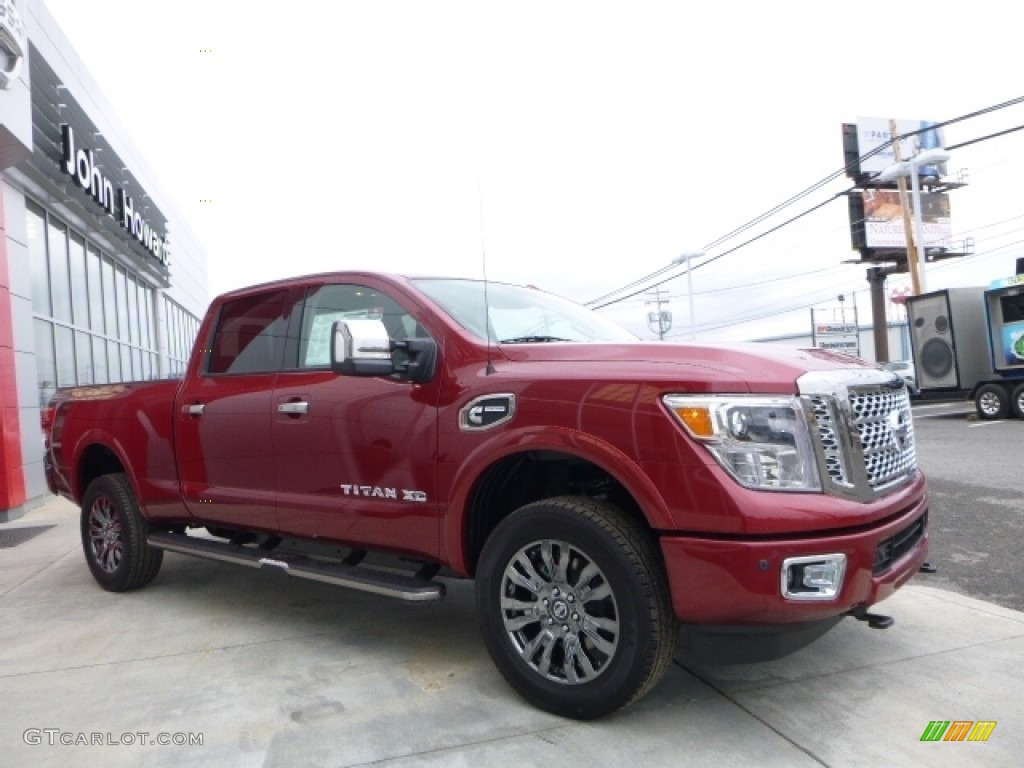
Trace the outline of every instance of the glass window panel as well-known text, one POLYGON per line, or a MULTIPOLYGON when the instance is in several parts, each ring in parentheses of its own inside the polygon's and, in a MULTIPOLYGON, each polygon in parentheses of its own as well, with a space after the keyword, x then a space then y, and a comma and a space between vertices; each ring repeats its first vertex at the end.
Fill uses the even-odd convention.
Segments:
POLYGON ((177 308, 176 313, 177 340, 179 349, 178 354, 182 361, 188 357, 188 338, 186 323, 186 316, 182 308, 177 308))
POLYGON ((177 306, 172 306, 170 312, 170 337, 173 343, 173 355, 175 359, 182 359, 181 349, 182 350, 180 330, 180 316, 177 306))
POLYGON ((130 341, 130 336, 129 317, 127 287, 127 276, 123 268, 117 266, 115 279, 117 296, 118 334, 118 338, 124 341, 130 341))
POLYGON ((96 335, 91 337, 94 368, 94 383, 99 384, 104 384, 108 383, 110 379, 107 367, 106 341, 96 335))
POLYGON ((131 381, 135 380, 132 372, 131 361, 131 348, 127 345, 122 344, 120 347, 120 354, 122 378, 123 381, 131 381))
POLYGON ((119 382, 124 380, 121 374, 120 359, 118 344, 113 341, 107 341, 107 356, 109 371, 109 378, 110 382, 119 382))
POLYGON ((77 363, 77 383, 80 385, 86 385, 95 383, 92 356, 92 350, 90 338, 86 333, 76 331, 74 335, 75 337, 75 347, 77 363))
POLYGON ((152 377, 152 371, 150 365, 150 357, 148 353, 142 351, 141 364, 142 376, 143 380, 150 380, 152 377))
POLYGON ((116 339, 117 336, 117 326, 115 292, 114 267, 109 259, 103 258, 102 263, 102 284, 104 300, 105 334, 116 339))
POLYGON ((89 323, 88 310, 88 298, 85 253, 85 241, 78 234, 72 231, 69 243, 69 257, 71 284, 71 297, 73 313, 73 321, 76 326, 87 329, 89 323))
POLYGON ((98 250, 90 244, 87 248, 86 262, 88 287, 89 321, 89 328, 95 333, 103 333, 103 300, 100 259, 98 250))
POLYGON ((175 357, 173 342, 173 327, 171 321, 171 304, 165 297, 162 303, 163 308, 164 330, 164 342, 169 359, 175 357))
POLYGON ((34 319, 35 353, 40 406, 45 406, 49 401, 56 388, 56 362, 53 337, 53 324, 47 321, 34 319))
POLYGON ((132 355, 133 377, 134 380, 144 380, 145 378, 142 366, 142 354, 141 350, 137 348, 132 348, 132 355))
POLYGON ((174 322, 176 310, 173 304, 167 303, 167 348, 168 352, 174 359, 178 359, 178 353, 177 324, 174 322))
POLYGON ((49 221, 48 232, 48 245, 52 298, 53 304, 52 309, 54 318, 67 322, 71 322, 71 297, 67 250, 68 250, 67 233, 65 225, 51 217, 49 221))
POLYGON ((157 349, 157 292, 152 289, 146 289, 145 296, 145 313, 150 319, 150 349, 157 349))
POLYGON ((43 210, 30 202, 27 202, 27 227, 28 253, 30 262, 33 312, 41 315, 51 316, 50 288, 45 236, 45 214, 43 210))
POLYGON ((286 330, 289 290, 278 290, 249 296, 226 303, 221 310, 212 353, 209 357, 208 372, 216 374, 240 374, 273 371, 280 367, 286 330))
POLYGON ((151 297, 153 292, 151 288, 145 287, 140 297, 145 318, 145 336, 146 342, 145 346, 147 350, 156 350, 156 336, 155 327, 156 319, 152 312, 152 306, 151 297))
POLYGON ((141 341, 138 295, 138 289, 135 277, 130 274, 126 276, 126 300, 130 321, 130 340, 133 345, 139 345, 141 341))
POLYGON ((57 383, 60 387, 76 385, 76 368, 74 344, 74 335, 71 328, 57 325, 55 329, 57 376, 57 383))
POLYGON ((151 317, 149 313, 149 306, 147 300, 147 296, 150 292, 147 286, 140 281, 138 285, 139 310, 140 318, 140 344, 147 349, 152 349, 152 328, 151 317))

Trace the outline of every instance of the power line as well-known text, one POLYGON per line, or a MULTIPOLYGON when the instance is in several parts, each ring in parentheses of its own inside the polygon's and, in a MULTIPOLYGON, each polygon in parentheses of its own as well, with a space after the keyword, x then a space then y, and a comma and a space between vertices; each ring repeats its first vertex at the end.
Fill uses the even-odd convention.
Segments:
POLYGON ((679 265, 672 263, 664 267, 647 276, 634 281, 633 282, 594 299, 585 303, 586 307, 616 294, 634 287, 651 279, 654 279, 679 265))
MULTIPOLYGON (((693 292, 693 296, 702 296, 729 292, 757 287, 767 284, 802 278, 842 268, 838 265, 835 265, 815 270, 787 275, 748 283, 736 284, 720 288, 707 289, 693 292)), ((665 298, 672 299, 685 299, 690 294, 670 294, 665 298)))
MULTIPOLYGON (((779 211, 812 193, 828 183, 859 167, 862 161, 882 152, 894 144, 898 139, 894 137, 853 161, 763 214, 704 246, 704 250, 708 250, 743 232, 770 217, 779 211)), ((900 140, 980 116, 1024 102, 1024 96, 1013 99, 900 135, 900 140)), ((966 146, 966 143, 956 146, 966 146)))
MULTIPOLYGON (((747 289, 767 284, 806 277, 820 273, 843 269, 845 265, 838 264, 807 272, 803 272, 746 283, 739 283, 723 287, 695 291, 692 295, 701 296, 747 289)), ((958 236, 970 235, 979 231, 1024 218, 1024 213, 958 232, 958 236)), ((961 259, 944 261, 940 264, 942 268, 963 264, 973 258, 976 254, 961 259)), ((1004 236, 1018 232, 1024 231, 1022 228, 1016 228, 995 235, 995 237, 1004 236)), ((688 294, 670 294, 667 298, 676 299, 686 298, 688 294)), ((860 219, 852 224, 863 223, 867 219, 860 219)), ((982 254, 990 252, 985 250, 982 254)))
MULTIPOLYGON (((713 325, 700 325, 697 330, 706 332, 748 323, 809 308, 821 303, 825 298, 807 303, 793 305, 786 308, 754 315, 747 316, 743 318, 713 325)), ((970 261, 980 260, 994 256, 1005 250, 1014 246, 1024 244, 1024 238, 997 246, 989 250, 978 252, 967 258, 943 262, 934 266, 930 271, 939 271, 961 265, 970 261)), ((832 291, 847 286, 847 282, 840 283, 836 282, 827 287, 804 293, 797 296, 808 296, 826 290, 832 291)), ((851 295, 866 292, 862 289, 850 291, 851 295)), ((674 338, 683 334, 674 334, 666 338, 674 338)), ((766 308, 774 305, 768 304, 766 308)))
POLYGON ((740 244, 707 259, 699 264, 691 266, 685 271, 648 285, 642 289, 591 307, 596 310, 633 297, 647 290, 661 285, 686 273, 691 269, 695 270, 726 256, 806 216, 849 192, 852 187, 850 189, 840 192, 818 204, 740 244))
MULTIPOLYGON (((702 325, 697 327, 699 331, 704 332, 749 323, 768 318, 797 311, 818 305, 827 299, 821 293, 827 290, 833 292, 837 289, 842 289, 849 285, 849 281, 839 282, 798 295, 801 296, 822 296, 807 303, 792 305, 774 311, 751 315, 715 325, 702 325)), ((853 289, 850 294, 857 293, 853 289)), ((773 303, 765 306, 772 307, 773 303)))
MULTIPOLYGON (((707 251, 753 227, 857 167, 863 161, 883 151, 896 142, 897 138, 892 138, 857 159, 755 218, 706 245, 703 250, 707 251)), ((596 310, 636 295, 686 273, 680 272, 660 282, 648 285, 643 289, 613 301, 603 301, 610 297, 661 276, 679 265, 671 264, 648 275, 585 303, 596 310)), ((1024 102, 1024 96, 1018 97, 901 135, 900 140, 1007 108, 1024 102)), ((694 269, 739 249, 823 206, 823 203, 743 243, 695 266, 687 266, 694 269)), ((952 149, 960 148, 1024 128, 1018 127, 948 147, 952 149)))
POLYGON ((1020 130, 1024 130, 1024 124, 1015 127, 994 133, 945 148, 950 151, 962 148, 994 138, 1009 134, 1020 130))

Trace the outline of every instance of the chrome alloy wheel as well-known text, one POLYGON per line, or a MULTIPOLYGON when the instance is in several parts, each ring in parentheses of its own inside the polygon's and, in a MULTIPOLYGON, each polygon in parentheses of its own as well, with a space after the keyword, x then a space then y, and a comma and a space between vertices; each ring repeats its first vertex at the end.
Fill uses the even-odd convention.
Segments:
POLYGON ((501 607, 504 626, 513 645, 524 662, 540 675, 553 682, 569 685, 588 683, 605 671, 616 654, 620 634, 619 613, 611 583, 600 569, 584 551, 563 541, 541 540, 529 544, 518 551, 507 564, 501 580, 501 607))
POLYGON ((89 537, 92 557, 105 573, 114 573, 120 565, 124 549, 122 537, 122 523, 111 499, 104 495, 96 498, 89 510, 89 537))
POLYGON ((999 413, 1002 406, 1002 401, 998 394, 991 392, 986 392, 981 394, 978 400, 979 407, 987 417, 995 417, 999 413))

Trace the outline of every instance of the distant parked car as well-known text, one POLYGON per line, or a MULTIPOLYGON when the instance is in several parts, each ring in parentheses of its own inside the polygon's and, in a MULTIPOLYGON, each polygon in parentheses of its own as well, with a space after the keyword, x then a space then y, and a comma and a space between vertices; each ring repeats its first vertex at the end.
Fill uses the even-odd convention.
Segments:
POLYGON ((920 391, 917 382, 916 369, 913 360, 901 360, 882 363, 882 367, 898 374, 906 381, 908 389, 911 395, 915 397, 920 395, 920 391))

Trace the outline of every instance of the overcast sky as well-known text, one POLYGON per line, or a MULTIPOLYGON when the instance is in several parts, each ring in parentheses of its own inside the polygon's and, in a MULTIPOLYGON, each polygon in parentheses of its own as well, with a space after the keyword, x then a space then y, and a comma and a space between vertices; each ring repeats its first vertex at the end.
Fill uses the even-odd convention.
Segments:
MULTIPOLYGON (((865 116, 944 120, 1023 95, 1018 30, 1004 2, 904 2, 889 5, 809 2, 460 2, 169 0, 45 0, 208 254, 212 295, 261 280, 325 270, 355 268, 479 277, 485 252, 488 278, 532 284, 584 302, 657 270, 685 251, 696 251, 842 167, 841 124, 865 116)), ((693 272, 698 339, 750 338, 809 329, 808 304, 835 308, 838 293, 869 307, 863 268, 852 266, 846 203, 842 198, 774 234, 693 272)), ((969 170, 969 186, 952 194, 953 238, 974 237, 977 256, 962 263, 929 266, 927 288, 982 284, 1013 273, 1014 258, 1024 254, 1024 131, 957 151, 949 168, 969 170)), ((947 145, 1024 124, 1024 105, 947 128, 947 145)), ((710 257, 850 186, 840 178, 750 233, 708 250, 710 257)), ((688 336, 685 278, 667 283, 677 334, 688 336)), ((647 309, 639 296, 605 312, 639 332, 647 309)), ((890 288, 910 281, 891 277, 890 288)))

